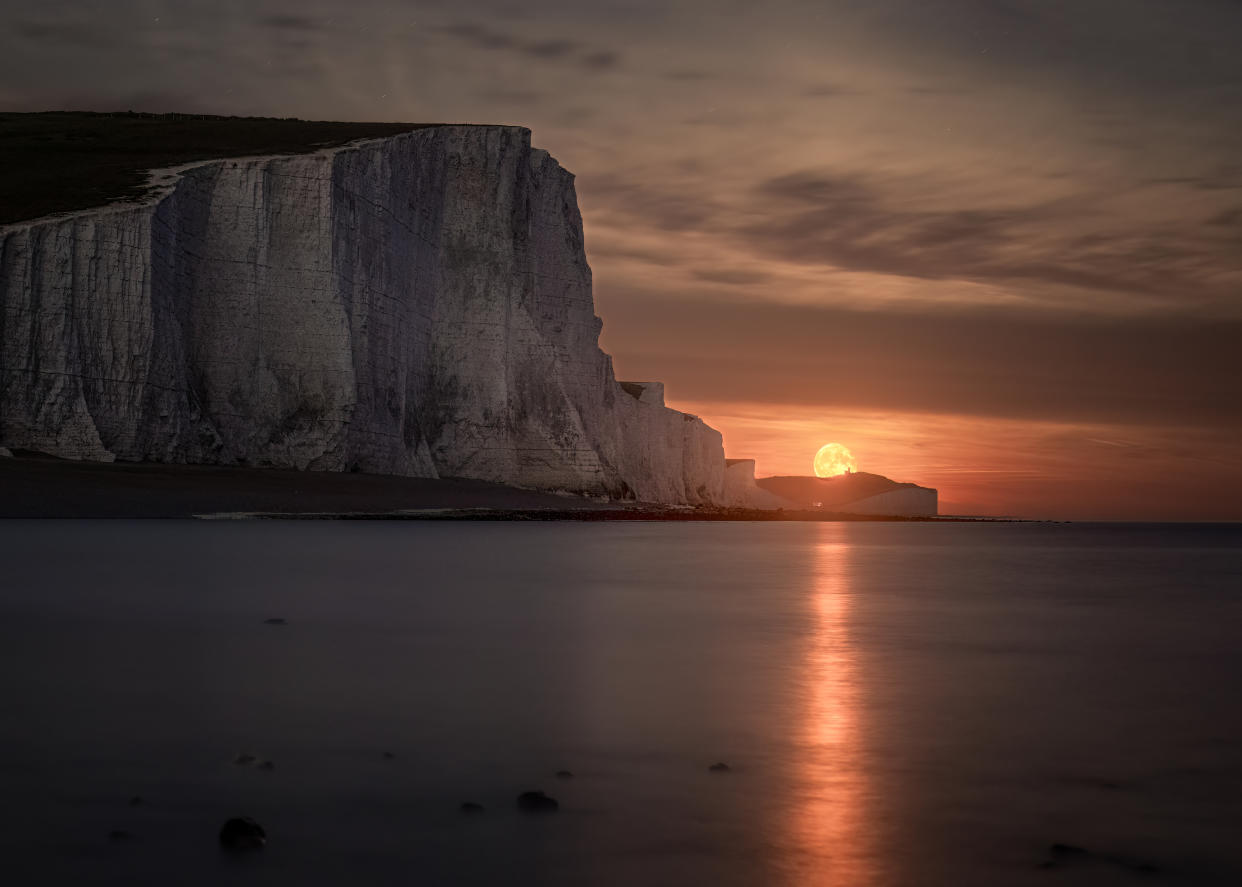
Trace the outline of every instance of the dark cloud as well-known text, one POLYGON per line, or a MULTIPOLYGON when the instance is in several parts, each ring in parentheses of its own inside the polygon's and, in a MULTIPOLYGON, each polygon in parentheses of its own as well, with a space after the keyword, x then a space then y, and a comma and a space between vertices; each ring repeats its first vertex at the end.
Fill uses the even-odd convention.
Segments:
POLYGON ((1138 7, 1130 0, 1097 0, 1076 4, 1071 13, 1039 0, 944 0, 936 3, 898 2, 860 4, 853 17, 871 35, 882 32, 898 57, 909 53, 922 57, 955 58, 992 82, 1028 82, 1042 90, 1081 93, 1104 89, 1128 95, 1184 97, 1187 91, 1238 82, 1242 69, 1242 55, 1236 51, 1237 35, 1242 32, 1242 3, 1213 0, 1154 0, 1138 7))
POLYGON ((260 18, 259 23, 264 27, 279 30, 307 32, 322 30, 323 24, 318 20, 307 16, 290 14, 275 14, 260 18))
POLYGON ((12 26, 14 34, 28 40, 44 43, 82 48, 111 48, 117 45, 116 36, 91 23, 62 21, 37 21, 29 20, 16 22, 12 26))
POLYGON ((596 51, 585 54, 580 60, 582 67, 594 70, 603 70, 615 68, 620 64, 621 58, 619 53, 612 51, 596 51))
POLYGON ((1213 226, 1242 228, 1242 206, 1225 211, 1208 219, 1207 224, 1213 226))
POLYGON ((619 217, 628 224, 642 218, 644 225, 658 230, 677 231, 703 229, 722 212, 721 207, 710 200, 646 185, 626 179, 601 175, 582 183, 583 194, 589 194, 588 205, 593 208, 601 220, 607 220, 610 216, 619 217))
POLYGON ((902 192, 909 182, 878 183, 868 176, 831 175, 810 171, 768 179, 755 189, 766 218, 747 223, 735 232, 759 252, 788 261, 928 279, 982 281, 1031 281, 1114 292, 1142 294, 1175 300, 1185 294, 1222 295, 1212 282, 1222 271, 1242 273, 1242 255, 1227 240, 1199 235, 1194 228, 1168 224, 1097 232, 1087 238, 1073 236, 1074 224, 1091 203, 1091 194, 1067 203, 1036 203, 1005 208, 913 208, 902 192))
POLYGON ((438 28, 441 32, 452 36, 478 49, 490 51, 515 53, 543 61, 571 63, 590 71, 602 71, 617 67, 622 59, 618 52, 597 48, 572 40, 563 38, 527 41, 510 34, 495 30, 473 22, 459 22, 438 28))
POLYGON ((1204 191, 1237 190, 1242 188, 1242 171, 1229 170, 1209 175, 1158 178, 1146 180, 1149 184, 1166 185, 1182 185, 1204 191))
POLYGON ((671 255, 654 251, 614 245, 606 241, 588 241, 587 249, 589 258, 593 261, 598 258, 629 260, 664 267, 673 267, 683 264, 679 259, 671 255))
POLYGON ((512 36, 489 29, 474 23, 461 22, 445 26, 439 29, 443 32, 470 44, 479 49, 492 50, 511 50, 515 48, 517 43, 512 36))
POLYGON ((762 283, 771 279, 771 275, 763 272, 744 269, 695 269, 690 273, 697 279, 712 283, 741 286, 762 283))
POLYGON ((566 40, 551 40, 526 44, 521 47, 521 51, 528 55, 538 58, 547 59, 560 59, 578 51, 579 47, 576 43, 566 40))

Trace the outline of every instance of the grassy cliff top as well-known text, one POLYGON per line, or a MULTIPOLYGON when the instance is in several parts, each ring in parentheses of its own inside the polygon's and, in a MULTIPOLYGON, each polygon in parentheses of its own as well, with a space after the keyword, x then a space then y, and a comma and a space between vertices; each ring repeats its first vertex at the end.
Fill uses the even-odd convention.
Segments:
POLYGON ((432 124, 323 122, 292 119, 223 117, 206 115, 125 113, 45 112, 41 113, 0 113, 0 225, 99 206, 116 200, 141 197, 149 170, 216 158, 253 155, 306 153, 364 138, 385 137, 432 124))

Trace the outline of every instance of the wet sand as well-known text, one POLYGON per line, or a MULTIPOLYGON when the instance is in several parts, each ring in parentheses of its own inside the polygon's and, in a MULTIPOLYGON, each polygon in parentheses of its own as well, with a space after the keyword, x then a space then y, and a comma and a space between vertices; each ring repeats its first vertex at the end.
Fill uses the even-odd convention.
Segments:
POLYGON ((0 518, 182 518, 210 515, 288 514, 294 516, 358 516, 387 514, 409 509, 555 509, 566 512, 580 507, 606 511, 610 506, 582 498, 531 491, 471 480, 435 480, 394 476, 211 466, 83 462, 29 456, 0 459, 0 518))

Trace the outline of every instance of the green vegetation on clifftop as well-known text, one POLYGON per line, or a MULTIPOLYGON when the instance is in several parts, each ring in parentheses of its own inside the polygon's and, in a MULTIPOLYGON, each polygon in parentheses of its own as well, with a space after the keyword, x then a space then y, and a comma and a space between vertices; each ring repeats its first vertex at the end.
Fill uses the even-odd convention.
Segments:
POLYGON ((378 138, 422 128, 431 124, 324 122, 293 119, 224 117, 206 115, 123 113, 47 112, 39 113, 0 113, 0 225, 99 206, 121 199, 141 197, 150 170, 224 157, 306 153, 366 138, 378 138))

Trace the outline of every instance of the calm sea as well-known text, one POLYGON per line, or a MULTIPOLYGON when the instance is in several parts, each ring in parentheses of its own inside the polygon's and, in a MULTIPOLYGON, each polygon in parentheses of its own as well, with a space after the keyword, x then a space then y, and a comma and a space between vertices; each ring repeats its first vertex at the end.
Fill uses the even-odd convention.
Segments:
POLYGON ((1242 527, 1016 524, 173 522, 47 522, 0 522, 0 879, 9 884, 119 884, 886 885, 1241 884, 1242 868, 1242 527), (238 857, 220 851, 218 828, 234 815, 254 816, 270 835, 266 850, 238 857), (558 798, 560 812, 538 816, 516 810, 515 796, 534 788, 558 798), (485 806, 481 816, 460 813, 465 800, 485 806), (243 753, 275 766, 233 763, 243 753))

